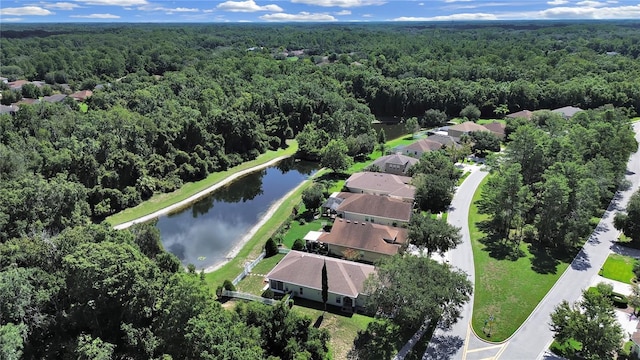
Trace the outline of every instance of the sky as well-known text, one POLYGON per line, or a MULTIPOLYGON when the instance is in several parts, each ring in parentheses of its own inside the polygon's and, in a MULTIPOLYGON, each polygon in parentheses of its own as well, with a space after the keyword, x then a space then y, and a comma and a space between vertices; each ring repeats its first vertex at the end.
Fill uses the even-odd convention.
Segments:
POLYGON ((198 0, 78 0, 55 1, 43 0, 1 0, 0 5, 0 23, 22 23, 45 22, 53 23, 72 22, 288 22, 360 22, 415 21, 521 20, 588 19, 640 19, 640 0, 432 0, 250 0, 242 1, 198 0))

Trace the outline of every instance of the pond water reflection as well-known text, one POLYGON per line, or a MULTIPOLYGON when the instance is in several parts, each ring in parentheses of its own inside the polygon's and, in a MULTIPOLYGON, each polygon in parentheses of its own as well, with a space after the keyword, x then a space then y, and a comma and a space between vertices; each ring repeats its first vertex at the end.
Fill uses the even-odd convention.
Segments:
POLYGON ((217 265, 222 262, 240 239, 256 224, 273 203, 279 200, 318 169, 318 164, 290 159, 286 159, 274 166, 249 174, 214 192, 179 212, 160 217, 156 225, 160 231, 162 242, 166 250, 176 255, 184 265, 193 264, 199 269, 217 265))

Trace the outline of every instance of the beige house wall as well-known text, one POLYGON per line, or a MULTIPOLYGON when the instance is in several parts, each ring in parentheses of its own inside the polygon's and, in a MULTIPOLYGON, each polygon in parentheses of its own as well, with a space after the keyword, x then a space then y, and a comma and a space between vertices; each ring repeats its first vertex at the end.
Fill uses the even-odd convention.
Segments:
POLYGON ((371 222, 376 224, 380 224, 389 226, 393 226, 393 222, 399 225, 406 223, 407 222, 401 220, 375 216, 355 213, 349 212, 338 212, 339 215, 342 215, 343 219, 348 220, 362 222, 371 222))
MULTIPOLYGON (((271 290, 277 293, 284 293, 291 291, 293 296, 317 302, 322 303, 322 294, 321 290, 285 283, 283 283, 284 287, 283 291, 276 289, 274 284, 274 280, 270 280, 270 286, 271 290)), ((331 292, 331 283, 329 278, 329 287, 327 305, 342 306, 344 302, 345 295, 336 294, 331 292)), ((360 295, 354 299, 354 305, 357 307, 362 308, 366 306, 367 296, 365 295, 360 295)))

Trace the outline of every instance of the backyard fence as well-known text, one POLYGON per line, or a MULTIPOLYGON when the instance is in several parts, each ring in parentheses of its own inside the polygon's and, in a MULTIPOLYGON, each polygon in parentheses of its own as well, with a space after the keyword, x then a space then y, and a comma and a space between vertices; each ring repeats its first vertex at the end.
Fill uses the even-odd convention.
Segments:
POLYGON ((272 299, 265 298, 251 294, 241 292, 222 290, 222 296, 227 297, 237 298, 247 300, 260 302, 267 305, 275 305, 280 301, 272 299))
POLYGON ((233 285, 235 286, 250 273, 253 268, 266 256, 266 253, 263 251, 256 259, 250 262, 245 264, 243 271, 232 281, 233 285))

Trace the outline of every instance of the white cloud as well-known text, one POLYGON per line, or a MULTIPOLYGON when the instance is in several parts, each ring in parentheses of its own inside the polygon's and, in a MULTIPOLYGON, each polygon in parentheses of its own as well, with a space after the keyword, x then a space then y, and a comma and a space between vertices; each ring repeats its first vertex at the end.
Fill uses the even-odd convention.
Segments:
POLYGON ((551 1, 547 1, 547 4, 555 6, 566 4, 570 1, 566 0, 553 0, 551 1))
POLYGON ((362 17, 368 18, 372 18, 374 16, 371 14, 363 14, 362 17))
POLYGON ((137 8, 138 10, 147 11, 162 11, 168 14, 178 13, 195 12, 199 12, 200 10, 196 8, 186 8, 182 7, 174 8, 168 8, 160 6, 154 6, 150 4, 149 5, 141 6, 137 8))
POLYGON ((606 4, 598 1, 593 1, 587 0, 585 1, 581 1, 576 3, 576 5, 580 6, 593 7, 599 7, 606 6, 606 4))
POLYGON ((417 4, 420 6, 424 6, 424 3, 422 2, 417 4))
POLYGON ((42 3, 42 6, 48 9, 67 10, 72 10, 76 8, 79 8, 80 6, 76 4, 67 2, 57 2, 55 3, 42 3))
POLYGON ((548 9, 540 12, 539 18, 554 19, 568 19, 572 18, 595 19, 636 19, 640 18, 640 4, 638 5, 611 7, 563 7, 548 9))
POLYGON ((445 3, 449 3, 464 2, 471 2, 474 0, 444 0, 445 3))
POLYGON ((462 13, 460 14, 455 14, 443 16, 427 17, 401 17, 392 19, 392 21, 447 21, 460 20, 464 21, 471 20, 497 20, 498 18, 495 14, 483 13, 462 13))
POLYGON ((71 15, 70 17, 74 18, 78 18, 97 19, 119 19, 120 17, 121 16, 105 13, 107 14, 99 14, 95 13, 97 14, 81 15, 71 15))
POLYGON ((338 16, 342 16, 351 15, 351 11, 349 10, 341 10, 341 11, 334 13, 334 14, 338 16))
POLYGON ((130 6, 143 5, 148 4, 147 0, 75 0, 76 2, 80 2, 89 5, 94 5, 117 6, 124 6, 122 7, 130 6))
POLYGON ((259 17, 262 19, 268 21, 285 22, 294 21, 315 22, 319 22, 338 21, 335 17, 325 13, 317 13, 301 12, 297 14, 278 13, 274 14, 267 14, 259 17))
POLYGON ((291 2, 296 3, 326 7, 341 7, 345 8, 366 6, 375 5, 381 5, 386 2, 383 0, 291 0, 291 2))
POLYGON ((279 6, 274 4, 270 4, 262 6, 257 5, 254 0, 248 0, 246 1, 228 1, 218 4, 217 8, 221 10, 233 12, 253 12, 264 11, 277 12, 281 12, 284 10, 279 6))
POLYGON ((42 16, 53 15, 54 13, 48 10, 38 6, 23 6, 25 7, 7 8, 3 8, 5 9, 0 8, 0 15, 5 16, 3 15, 24 16, 28 15, 37 16, 42 16))
POLYGON ((9 22, 18 22, 24 20, 24 18, 3 18, 1 19, 0 20, 0 21, 9 22))

